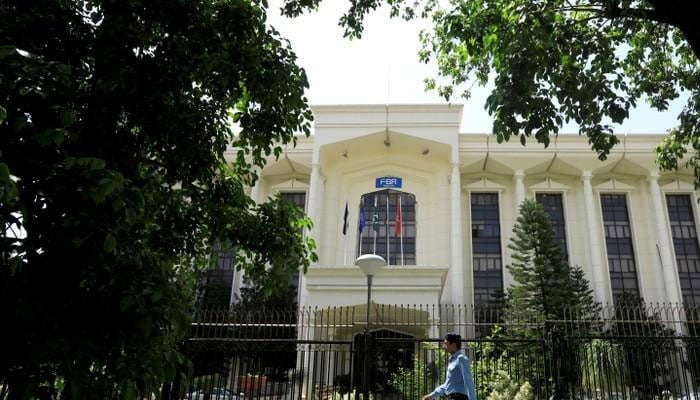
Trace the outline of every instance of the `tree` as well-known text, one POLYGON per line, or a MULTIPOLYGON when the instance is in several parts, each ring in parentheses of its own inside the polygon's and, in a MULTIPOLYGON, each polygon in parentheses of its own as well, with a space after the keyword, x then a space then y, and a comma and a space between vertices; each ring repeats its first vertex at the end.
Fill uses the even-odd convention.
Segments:
POLYGON ((588 282, 585 278, 580 267, 572 268, 565 259, 556 240, 548 217, 543 207, 534 200, 527 199, 520 205, 519 215, 508 247, 512 252, 513 262, 506 267, 515 281, 508 290, 509 313, 525 321, 560 321, 565 319, 567 310, 585 310, 589 313, 596 313, 599 307, 595 302, 588 282))
MULTIPOLYGON (((426 79, 427 88, 436 90, 447 99, 453 98, 458 87, 467 87, 460 94, 468 100, 473 84, 485 85, 491 81, 494 87, 486 101, 485 108, 494 117, 493 132, 499 143, 516 135, 524 145, 530 135, 546 146, 566 122, 574 121, 602 160, 619 141, 614 126, 629 118, 629 111, 644 99, 656 110, 666 110, 670 101, 685 93, 688 97, 677 126, 669 128, 668 135, 657 148, 657 162, 662 169, 676 169, 689 148, 700 149, 700 30, 697 18, 700 13, 700 3, 680 0, 452 0, 442 9, 435 0, 412 1, 404 0, 353 0, 350 7, 340 21, 348 37, 361 37, 363 17, 384 3, 390 5, 392 17, 430 16, 434 29, 421 35, 422 49, 419 56, 422 61, 436 60, 438 67, 438 79, 426 79)), ((286 0, 284 10, 289 15, 297 15, 321 0, 286 0)), ((694 170, 696 186, 700 185, 700 154, 691 151, 687 163, 694 170)))
POLYGON ((256 206, 243 189, 255 181, 255 168, 263 165, 267 157, 281 155, 283 145, 295 142, 295 133, 309 133, 311 115, 303 92, 308 82, 288 44, 266 22, 266 2, 241 0, 121 1, 106 0, 42 1, 1 0, 0 5, 0 150, 0 310, 7 335, 0 347, 0 391, 12 398, 55 397, 60 390, 62 398, 129 398, 155 390, 174 375, 177 364, 183 360, 176 347, 188 328, 195 269, 205 265, 214 243, 228 243, 237 249, 237 264, 269 293, 287 285, 288 274, 314 261, 313 242, 303 239, 299 230, 311 224, 297 209, 277 200, 256 206), (224 155, 232 147, 235 160, 228 162, 224 155))
MULTIPOLYGON (((563 255, 546 212, 540 203, 527 198, 520 206, 519 215, 508 246, 512 253, 513 262, 507 266, 514 282, 508 290, 508 313, 511 319, 518 321, 539 322, 544 328, 514 327, 515 333, 526 337, 537 338, 544 334, 552 343, 552 364, 544 363, 546 376, 556 373, 553 387, 555 399, 566 398, 567 392, 566 387, 577 383, 580 379, 580 371, 570 362, 576 358, 576 350, 571 343, 561 340, 565 329, 570 332, 572 328, 579 334, 587 333, 589 325, 566 326, 560 322, 574 315, 590 322, 597 314, 599 307, 595 302, 588 282, 585 278, 580 267, 571 268, 563 255)), ((540 382, 532 382, 538 387, 540 382)))

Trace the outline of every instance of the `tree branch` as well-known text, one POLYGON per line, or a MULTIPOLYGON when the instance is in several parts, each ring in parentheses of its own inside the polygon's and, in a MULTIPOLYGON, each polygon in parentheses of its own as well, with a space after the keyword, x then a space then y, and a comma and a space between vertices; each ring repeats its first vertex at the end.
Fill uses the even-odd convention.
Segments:
POLYGON ((667 16, 654 9, 623 8, 615 6, 606 10, 606 15, 610 18, 633 18, 640 19, 662 23, 673 25, 673 21, 667 16))
POLYGON ((554 10, 561 12, 584 12, 598 14, 587 19, 606 18, 612 20, 619 18, 629 18, 649 21, 672 26, 680 30, 696 56, 700 59, 700 30, 697 25, 696 16, 700 14, 700 5, 680 0, 648 0, 653 8, 621 8, 616 4, 610 7, 600 7, 573 5, 569 3, 569 7, 564 7, 554 10))
POLYGON ((681 0, 648 0, 654 8, 650 9, 621 9, 617 7, 613 7, 613 11, 618 13, 610 17, 621 17, 642 19, 669 25, 675 27, 680 30, 698 59, 700 59, 700 30, 698 29, 697 16, 700 11, 700 5, 695 2, 688 2, 681 0))
POLYGON ((593 12, 600 13, 604 11, 604 9, 599 7, 590 7, 576 6, 572 5, 568 7, 562 7, 554 9, 554 11, 559 12, 593 12))

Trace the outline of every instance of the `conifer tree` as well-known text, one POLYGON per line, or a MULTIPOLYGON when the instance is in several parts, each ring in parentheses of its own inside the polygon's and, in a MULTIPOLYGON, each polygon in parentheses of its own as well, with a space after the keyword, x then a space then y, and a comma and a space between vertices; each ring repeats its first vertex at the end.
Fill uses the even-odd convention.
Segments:
POLYGON ((528 337, 541 337, 543 332, 552 341, 552 364, 545 363, 545 376, 552 376, 551 372, 555 372, 552 388, 552 397, 558 399, 568 398, 566 387, 575 384, 580 380, 579 373, 570 362, 575 356, 575 348, 565 341, 558 340, 563 329, 588 332, 592 327, 588 324, 570 324, 565 327, 556 321, 571 320, 571 315, 589 320, 596 316, 599 305, 595 303, 591 288, 580 267, 571 267, 566 260, 556 239, 548 216, 541 204, 527 198, 520 206, 519 214, 509 246, 513 262, 507 267, 515 281, 508 290, 508 315, 511 320, 541 322, 544 332, 537 328, 520 328, 510 329, 513 333, 528 337))
POLYGON ((573 291, 573 298, 578 301, 575 308, 571 314, 571 318, 584 321, 594 321, 598 318, 600 310, 600 304, 595 301, 593 290, 590 286, 589 282, 585 277, 583 269, 579 266, 570 266, 570 280, 573 291))
POLYGON ((579 266, 572 268, 564 257, 556 239, 549 219, 543 207, 534 200, 527 199, 522 203, 509 248, 512 252, 513 261, 507 268, 513 277, 514 283, 509 289, 509 314, 514 318, 533 321, 560 320, 564 318, 566 310, 585 310, 589 314, 597 310, 590 287, 579 266))

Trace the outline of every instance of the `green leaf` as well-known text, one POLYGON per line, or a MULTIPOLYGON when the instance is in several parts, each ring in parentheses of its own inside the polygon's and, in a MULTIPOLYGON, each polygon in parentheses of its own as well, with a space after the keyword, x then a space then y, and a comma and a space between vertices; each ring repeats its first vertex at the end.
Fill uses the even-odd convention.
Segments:
POLYGON ((3 162, 0 162, 0 181, 9 181, 9 168, 7 164, 3 162))
POLYGON ((561 56, 560 61, 560 62, 562 66, 567 66, 571 64, 571 58, 569 55, 565 54, 561 56))
POLYGON ((128 383, 126 387, 126 391, 122 393, 123 398, 126 400, 133 400, 137 398, 137 392, 135 387, 130 383, 128 383))
POLYGON ((80 158, 72 157, 67 157, 64 162, 64 164, 67 169, 82 168, 94 171, 104 169, 106 165, 106 163, 103 159, 91 157, 78 157, 80 158))
POLYGON ((97 185, 93 187, 90 191, 90 195, 95 204, 100 204, 109 196, 119 187, 119 183, 117 180, 110 178, 103 178, 99 180, 97 185))
POLYGON ((105 251, 106 252, 110 253, 114 253, 117 243, 116 238, 110 233, 108 233, 105 238, 104 240, 103 247, 105 251))
POLYGON ((485 47, 491 47, 497 40, 498 39, 496 34, 492 33, 487 35, 484 37, 484 43, 485 47))
POLYGON ((60 73, 64 75, 69 75, 71 71, 71 69, 70 65, 66 64, 59 64, 56 66, 56 70, 60 73))
POLYGON ((131 296, 125 296, 127 297, 123 297, 120 301, 120 310, 125 311, 131 308, 132 308, 135 303, 134 298, 131 296))
POLYGON ((16 51, 16 47, 11 45, 2 45, 4 46, 0 46, 0 59, 2 59, 12 54, 16 51))
POLYGON ((70 126, 74 123, 76 119, 76 115, 74 111, 66 109, 64 109, 59 112, 59 120, 61 121, 61 125, 65 128, 66 128, 70 126))
POLYGON ((32 139, 42 146, 44 147, 53 144, 61 144, 65 139, 68 132, 64 129, 60 128, 53 128, 51 129, 46 129, 39 133, 32 136, 32 139))

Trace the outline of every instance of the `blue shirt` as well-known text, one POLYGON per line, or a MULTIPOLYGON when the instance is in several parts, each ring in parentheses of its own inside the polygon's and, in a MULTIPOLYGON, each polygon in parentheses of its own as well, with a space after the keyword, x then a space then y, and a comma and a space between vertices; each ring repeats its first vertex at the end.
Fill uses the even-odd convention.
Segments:
POLYGON ((461 350, 454 353, 450 356, 447 369, 445 382, 434 390, 429 396, 435 400, 438 396, 448 395, 454 393, 468 394, 470 400, 477 400, 475 387, 471 371, 470 360, 461 350))

